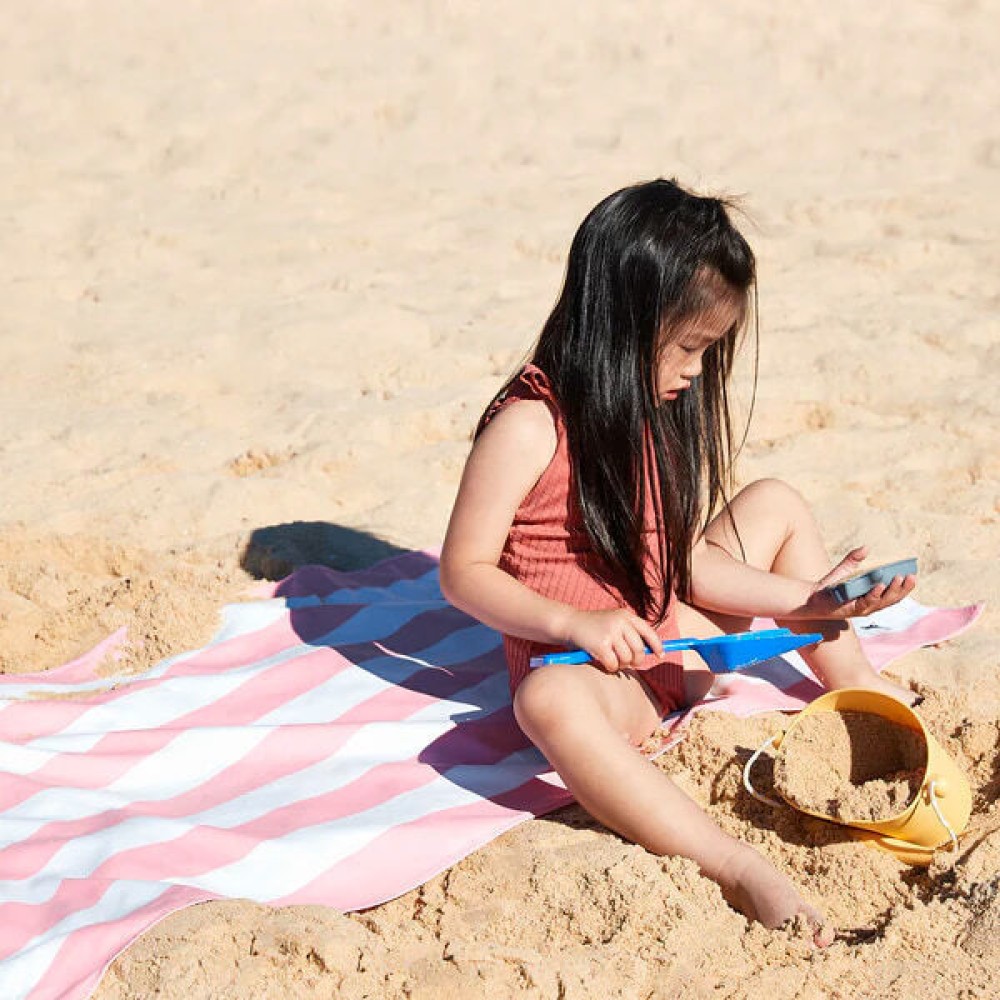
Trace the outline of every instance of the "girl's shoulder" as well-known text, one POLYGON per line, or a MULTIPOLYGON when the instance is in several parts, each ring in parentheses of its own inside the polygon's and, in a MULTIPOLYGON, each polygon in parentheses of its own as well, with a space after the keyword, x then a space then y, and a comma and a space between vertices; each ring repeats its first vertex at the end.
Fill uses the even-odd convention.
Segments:
POLYGON ((561 431, 562 415, 548 376, 535 364, 528 362, 494 399, 484 415, 481 426, 485 427, 498 413, 506 409, 514 402, 533 400, 543 402, 552 416, 558 430, 561 431))
POLYGON ((565 433, 560 412, 549 379, 537 366, 530 364, 524 367, 505 387, 490 405, 483 417, 476 435, 478 444, 480 435, 489 428, 487 451, 515 459, 518 466, 533 471, 538 475, 549 466, 560 448, 565 449, 565 433))

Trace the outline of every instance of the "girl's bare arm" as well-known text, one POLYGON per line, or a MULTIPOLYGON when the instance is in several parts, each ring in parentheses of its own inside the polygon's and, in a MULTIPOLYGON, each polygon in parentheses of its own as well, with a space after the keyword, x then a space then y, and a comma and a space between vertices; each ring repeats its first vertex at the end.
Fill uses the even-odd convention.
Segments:
POLYGON ((586 648, 609 671, 642 659, 644 644, 658 650, 660 641, 654 629, 625 608, 604 612, 584 612, 536 593, 499 568, 498 563, 517 508, 548 465, 555 452, 557 440, 552 414, 542 401, 521 401, 502 410, 487 426, 474 445, 465 468, 442 549, 440 568, 442 592, 451 603, 500 632, 539 642, 586 648))
POLYGON ((553 457, 557 440, 552 414, 542 401, 522 401, 501 410, 489 423, 475 443, 466 464, 441 553, 440 572, 442 590, 450 602, 486 624, 502 632, 542 642, 565 643, 568 606, 543 598, 497 567, 516 510, 553 457))
POLYGON ((825 589, 858 572, 866 551, 862 547, 852 551, 819 580, 802 580, 763 570, 736 559, 725 549, 702 537, 692 549, 692 581, 690 599, 697 607, 729 614, 784 619, 841 619, 869 614, 898 602, 914 588, 914 577, 899 578, 889 586, 879 585, 863 597, 840 604, 825 589))

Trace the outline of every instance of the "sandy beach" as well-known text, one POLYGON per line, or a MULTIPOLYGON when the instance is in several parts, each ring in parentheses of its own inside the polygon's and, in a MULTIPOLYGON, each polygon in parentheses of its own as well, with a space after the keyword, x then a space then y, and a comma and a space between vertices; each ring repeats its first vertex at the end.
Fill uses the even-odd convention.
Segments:
MULTIPOLYGON (((575 806, 521 825, 407 895, 358 915, 311 907, 273 910, 243 901, 207 903, 174 914, 133 943, 106 972, 99 999, 235 997, 873 997, 982 998, 1000 995, 1000 618, 998 402, 1000 363, 1000 5, 995 0, 886 5, 635 3, 514 3, 490 10, 445 3, 219 3, 203 6, 56 0, 0 11, 4 140, 0 145, 0 323, 0 670, 25 673, 65 663, 123 624, 132 638, 125 667, 138 670, 209 640, 223 604, 309 560, 352 569, 398 550, 439 546, 478 413, 529 350, 559 290, 570 238, 586 210, 617 187, 658 176, 740 198, 759 263, 759 370, 754 411, 737 478, 782 477, 811 500, 835 556, 865 542, 875 562, 918 556, 924 605, 988 604, 974 628, 949 643, 907 655, 890 672, 926 695, 922 718, 971 779, 975 809, 957 861, 943 851, 928 870, 914 869, 791 810, 778 817, 741 793, 739 754, 781 727, 780 717, 699 716, 684 743, 658 762, 723 825, 786 868, 841 932, 833 947, 816 953, 795 933, 751 927, 687 861, 657 858, 603 830, 575 806), (287 524, 279 548, 259 544, 287 524)), ((747 411, 754 366, 743 358, 736 392, 747 411)))

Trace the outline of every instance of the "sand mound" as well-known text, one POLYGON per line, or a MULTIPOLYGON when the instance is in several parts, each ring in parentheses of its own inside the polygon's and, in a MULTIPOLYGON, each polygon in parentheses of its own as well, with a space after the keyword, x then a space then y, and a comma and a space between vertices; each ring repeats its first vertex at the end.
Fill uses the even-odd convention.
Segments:
POLYGON ((205 553, 170 551, 162 553, 86 535, 51 535, 17 527, 0 532, 0 673, 32 672, 65 663, 88 650, 121 626, 128 628, 128 642, 115 659, 104 666, 107 673, 140 671, 167 656, 204 644, 217 626, 222 604, 239 598, 250 578, 228 558, 206 559, 205 553))
POLYGON ((774 770, 775 786, 784 798, 802 808, 838 820, 878 821, 896 816, 912 802, 919 789, 925 774, 927 750, 922 734, 873 714, 853 711, 834 712, 828 711, 805 715, 783 740, 774 770))

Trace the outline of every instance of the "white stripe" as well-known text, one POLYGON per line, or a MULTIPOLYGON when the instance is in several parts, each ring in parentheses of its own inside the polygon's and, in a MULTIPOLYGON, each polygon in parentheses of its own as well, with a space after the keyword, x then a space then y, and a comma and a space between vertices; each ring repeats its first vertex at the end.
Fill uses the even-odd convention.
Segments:
MULTIPOLYGON (((332 758, 320 761, 310 767, 279 778, 267 785, 250 791, 191 818, 192 823, 230 828, 243 824, 285 803, 335 791, 362 778, 367 771, 382 764, 406 760, 417 755, 439 735, 453 728, 456 709, 468 707, 455 702, 438 700, 404 722, 370 723, 353 735, 332 758)), ((474 701, 488 713, 501 705, 504 690, 494 676, 475 688, 474 701)), ((500 679, 506 686, 506 677, 500 679)))
POLYGON ((320 605, 357 604, 381 605, 399 600, 419 601, 421 597, 432 602, 435 607, 443 602, 437 579, 437 566, 420 577, 400 580, 384 587, 361 587, 353 589, 338 586, 338 590, 323 598, 309 595, 300 597, 282 597, 237 603, 222 608, 222 625, 208 645, 215 645, 269 627, 286 615, 289 609, 320 605))
POLYGON ((209 648, 254 632, 263 630, 273 625, 287 615, 287 603, 282 597, 223 606, 221 613, 222 621, 219 628, 205 648, 209 648))
POLYGON ((433 608, 426 602, 396 602, 379 607, 363 607, 359 609, 338 626, 309 642, 311 646, 360 644, 382 639, 395 633, 419 615, 433 608))
POLYGON ((225 697, 261 674, 313 651, 315 647, 300 645, 287 648, 271 657, 225 672, 170 678, 148 688, 128 693, 107 704, 95 706, 72 721, 59 732, 38 737, 21 745, 0 742, 0 771, 27 775, 40 768, 52 757, 60 753, 85 753, 109 734, 144 729, 166 728, 173 721, 225 697))
MULTIPOLYGON (((499 647, 499 637, 488 629, 475 626, 451 634, 440 642, 405 658, 387 656, 375 658, 283 704, 260 718, 259 724, 323 723, 342 715, 376 694, 402 684, 423 666, 421 660, 432 666, 449 667, 485 654, 499 647)), ((498 673, 503 683, 507 683, 506 673, 498 673)))
POLYGON ((915 599, 908 597, 896 604, 876 612, 871 615, 849 619, 856 630, 862 637, 867 636, 904 632, 927 616, 934 610, 919 604, 915 599))
MULTIPOLYGON (((350 825, 339 819, 292 832, 283 838, 263 842, 237 862, 192 879, 175 880, 170 884, 191 886, 219 896, 240 896, 264 903, 293 894, 339 862, 355 854, 385 830, 516 788, 545 769, 544 761, 534 747, 516 752, 494 764, 461 766, 450 769, 433 782, 351 817, 350 825)), ((168 888, 164 883, 116 880, 96 905, 73 913, 35 938, 0 967, 3 986, 20 990, 11 1000, 26 996, 52 963, 65 938, 78 928, 121 919, 157 898, 168 888)))
POLYGON ((437 566, 420 577, 401 580, 387 586, 363 586, 355 588, 340 587, 326 595, 304 595, 285 598, 290 609, 313 606, 318 604, 329 605, 349 604, 382 605, 396 601, 408 601, 436 603, 445 603, 441 593, 438 578, 437 566))
MULTIPOLYGON (((243 667, 216 672, 170 678, 157 685, 126 694, 107 704, 95 705, 68 724, 58 735, 87 734, 88 739, 72 745, 73 752, 83 752, 108 733, 139 728, 155 728, 165 726, 174 719, 221 696, 218 692, 210 697, 207 693, 210 687, 221 693, 237 685, 258 667, 291 660, 326 646, 332 647, 365 640, 381 640, 397 632, 425 607, 421 605, 402 605, 394 608, 391 616, 383 608, 374 620, 363 611, 338 627, 312 641, 288 647, 271 657, 243 667), (365 622, 355 627, 353 621, 363 615, 365 622), (190 692, 204 695, 191 699, 190 692)), ((486 631, 495 646, 499 641, 497 634, 476 624, 451 634, 460 645, 463 637, 486 631)), ((441 647, 451 663, 459 662, 463 657, 452 655, 444 642, 420 651, 419 655, 429 658, 437 656, 436 650, 441 647)), ((47 736, 26 743, 23 747, 46 751, 54 737, 47 736)), ((46 760, 42 756, 32 766, 23 763, 20 767, 40 767, 46 760)), ((16 773, 31 773, 21 769, 12 761, 11 769, 16 773)), ((185 659, 197 654, 187 653, 185 659)))
MULTIPOLYGON (((124 774, 107 786, 95 789, 59 787, 45 789, 0 815, 0 849, 26 841, 51 822, 81 820, 126 807, 137 801, 164 801, 206 784, 216 775, 243 758, 270 734, 269 728, 245 727, 207 727, 183 732, 155 754, 140 759, 124 774)), ((91 838, 108 837, 107 829, 73 841, 81 843, 91 838)))
MULTIPOLYGON (((266 902, 292 894, 317 878, 317 859, 325 870, 356 853, 386 829, 513 789, 535 776, 545 765, 537 750, 530 748, 512 754, 495 764, 455 767, 431 783, 352 817, 350 825, 338 820, 297 831, 277 840, 264 842, 239 861, 192 880, 177 880, 171 883, 198 887, 214 895, 235 896, 266 902), (468 790, 471 783, 478 791, 468 790)), ((158 898, 169 887, 166 883, 116 879, 98 902, 84 910, 76 911, 35 937, 0 967, 0 983, 11 1000, 25 997, 50 966, 68 935, 81 928, 121 919, 158 898)), ((39 879, 54 882, 49 897, 58 889, 59 880, 39 879)))
POLYGON ((73 684, 39 682, 4 686, 0 691, 0 707, 11 702, 36 699, 39 694, 53 693, 58 695, 100 693, 115 687, 121 688, 138 682, 157 678, 162 676, 174 665, 194 657, 203 650, 200 649, 183 653, 160 662, 142 674, 107 676, 73 684))

